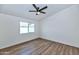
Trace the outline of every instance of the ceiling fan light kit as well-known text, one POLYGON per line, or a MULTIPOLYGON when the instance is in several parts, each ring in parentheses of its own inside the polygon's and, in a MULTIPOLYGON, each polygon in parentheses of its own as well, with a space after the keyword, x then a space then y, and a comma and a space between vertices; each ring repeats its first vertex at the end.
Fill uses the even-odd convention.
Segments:
POLYGON ((36 12, 36 15, 39 15, 40 13, 41 12, 36 12))

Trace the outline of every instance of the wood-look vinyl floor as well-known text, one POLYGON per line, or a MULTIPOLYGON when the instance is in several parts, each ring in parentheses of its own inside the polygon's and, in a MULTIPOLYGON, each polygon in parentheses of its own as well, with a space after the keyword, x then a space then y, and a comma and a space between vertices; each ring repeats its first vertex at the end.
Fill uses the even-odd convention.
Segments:
POLYGON ((38 38, 40 39, 37 39, 27 42, 14 46, 3 49, 0 50, 0 55, 79 55, 79 48, 74 47, 63 44, 59 43, 46 40, 42 39, 38 38))

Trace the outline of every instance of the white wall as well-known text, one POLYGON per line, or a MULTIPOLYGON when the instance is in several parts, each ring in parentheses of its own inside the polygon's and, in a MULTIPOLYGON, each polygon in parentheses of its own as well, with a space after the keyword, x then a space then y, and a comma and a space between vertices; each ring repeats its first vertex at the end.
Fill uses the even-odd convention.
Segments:
POLYGON ((58 42, 66 44, 77 47, 79 47, 79 7, 76 5, 74 5, 70 7, 61 11, 50 17, 46 19, 41 21, 41 25, 42 23, 41 28, 42 28, 41 31, 41 37, 47 39, 58 42))
POLYGON ((39 31, 38 33, 39 30, 38 29, 38 22, 33 20, 25 19, 18 17, 4 14, 0 14, 0 49, 3 48, 14 45, 20 43, 31 40, 37 38, 38 38, 39 31), (21 35, 19 32, 19 22, 22 21, 26 22, 35 23, 36 24, 35 29, 35 33, 23 34, 21 35))

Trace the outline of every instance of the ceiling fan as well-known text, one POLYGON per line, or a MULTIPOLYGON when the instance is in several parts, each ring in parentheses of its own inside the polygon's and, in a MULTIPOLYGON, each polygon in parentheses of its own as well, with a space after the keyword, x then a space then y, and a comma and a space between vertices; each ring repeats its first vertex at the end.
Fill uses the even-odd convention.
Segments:
POLYGON ((29 10, 29 12, 36 12, 36 16, 37 15, 41 14, 39 13, 45 14, 47 13, 42 11, 48 7, 46 6, 40 9, 40 7, 38 7, 34 4, 32 4, 35 9, 36 10, 29 10))

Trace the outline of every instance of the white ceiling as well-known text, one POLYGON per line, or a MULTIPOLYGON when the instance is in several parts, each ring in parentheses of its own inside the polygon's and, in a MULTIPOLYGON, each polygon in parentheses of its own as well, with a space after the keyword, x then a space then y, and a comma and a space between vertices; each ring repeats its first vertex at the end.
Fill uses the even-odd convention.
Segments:
MULTIPOLYGON (((30 10, 34 10, 34 7, 30 4, 3 4, 1 5, 0 6, 0 12, 7 14, 8 14, 21 17, 33 20, 41 20, 46 18, 57 13, 57 12, 61 12, 60 11, 65 9, 73 5, 70 4, 47 4, 48 8, 44 10, 46 13, 46 14, 35 15, 37 14, 33 12, 27 12, 30 10)), ((37 4, 37 7, 38 5, 41 9, 43 6, 46 6, 46 4, 37 4)))

